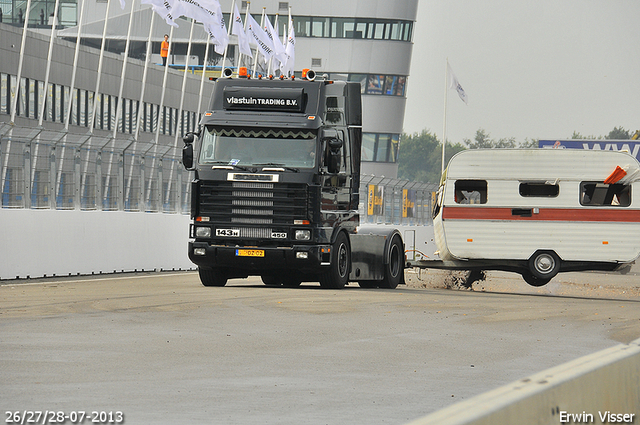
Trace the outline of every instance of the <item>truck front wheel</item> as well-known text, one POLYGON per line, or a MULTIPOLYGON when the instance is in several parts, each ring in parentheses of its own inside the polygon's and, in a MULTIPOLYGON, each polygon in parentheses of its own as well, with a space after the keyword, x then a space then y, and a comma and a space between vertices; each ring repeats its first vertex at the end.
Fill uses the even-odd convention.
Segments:
POLYGON ((320 284, 322 288, 338 289, 342 288, 346 285, 348 281, 351 263, 351 253, 348 239, 344 232, 340 232, 337 237, 332 247, 331 264, 329 270, 320 276, 320 284))
POLYGON ((203 269, 199 267, 198 270, 200 279, 203 286, 210 287, 220 287, 225 286, 227 282, 227 278, 223 271, 218 269, 203 269))

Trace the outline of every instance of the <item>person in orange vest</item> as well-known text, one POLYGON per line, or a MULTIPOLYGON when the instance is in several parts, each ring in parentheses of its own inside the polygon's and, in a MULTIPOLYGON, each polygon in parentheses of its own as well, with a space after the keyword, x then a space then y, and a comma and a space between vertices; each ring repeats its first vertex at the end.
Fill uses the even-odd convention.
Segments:
POLYGON ((169 37, 168 34, 164 34, 164 39, 161 44, 161 51, 160 53, 162 58, 163 64, 165 67, 167 63, 167 59, 169 51, 169 40, 168 42, 169 37))

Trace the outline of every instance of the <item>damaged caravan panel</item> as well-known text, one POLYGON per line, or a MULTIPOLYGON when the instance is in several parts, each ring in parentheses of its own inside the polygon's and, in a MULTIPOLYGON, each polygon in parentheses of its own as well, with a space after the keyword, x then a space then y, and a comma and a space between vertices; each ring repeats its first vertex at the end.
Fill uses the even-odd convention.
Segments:
POLYGON ((477 270, 500 270, 520 273, 530 285, 543 286, 559 272, 586 270, 614 270, 637 259, 640 254, 640 165, 635 158, 623 152, 541 149, 465 150, 452 158, 443 176, 434 207, 434 233, 442 268, 477 270))

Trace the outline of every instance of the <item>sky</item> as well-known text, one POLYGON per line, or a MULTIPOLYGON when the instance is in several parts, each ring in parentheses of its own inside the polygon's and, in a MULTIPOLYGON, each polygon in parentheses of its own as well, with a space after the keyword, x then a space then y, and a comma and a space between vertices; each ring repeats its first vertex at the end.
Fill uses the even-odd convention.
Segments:
POLYGON ((454 89, 447 89, 446 136, 448 141, 455 143, 474 138, 478 129, 484 129, 492 139, 515 138, 518 143, 529 139, 567 139, 576 131, 584 136, 606 136, 615 126, 633 131, 640 130, 640 0, 420 0, 414 32, 412 60, 407 92, 404 132, 412 134, 426 129, 441 138, 445 116, 445 73, 447 60, 468 97, 468 105, 462 101, 454 89))

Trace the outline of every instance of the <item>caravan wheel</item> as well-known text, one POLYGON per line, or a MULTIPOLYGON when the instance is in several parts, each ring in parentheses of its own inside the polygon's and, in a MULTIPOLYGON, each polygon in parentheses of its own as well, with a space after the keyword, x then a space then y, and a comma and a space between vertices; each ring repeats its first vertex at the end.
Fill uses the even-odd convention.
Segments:
POLYGON ((536 251, 529 260, 529 269, 533 277, 543 280, 550 280, 557 275, 560 269, 560 260, 556 253, 552 251, 536 251))
POLYGON ((529 273, 526 272, 522 274, 523 279, 530 285, 536 287, 540 287, 545 285, 551 280, 549 279, 541 279, 536 277, 529 273))

